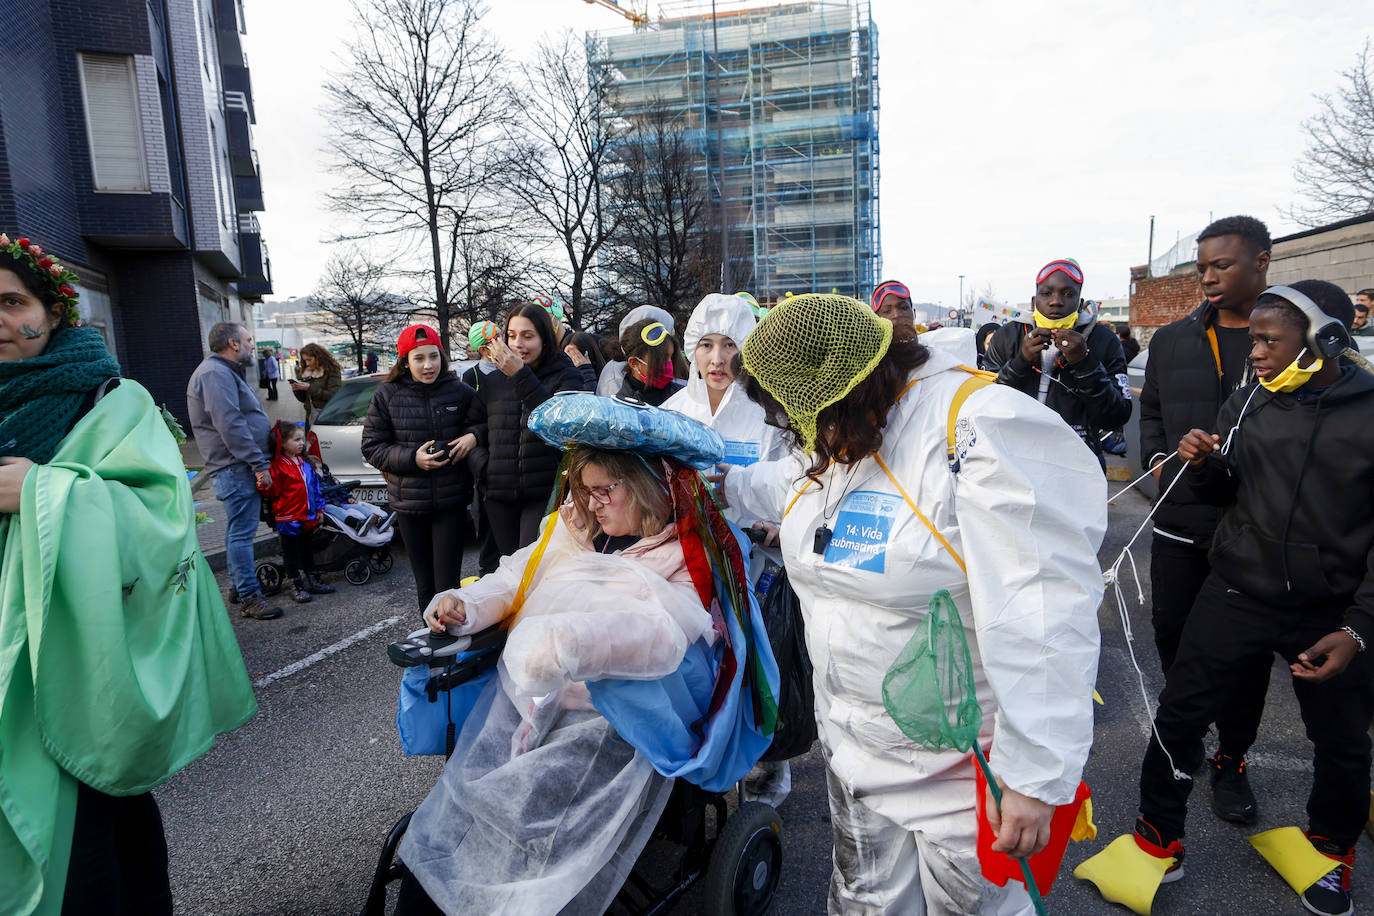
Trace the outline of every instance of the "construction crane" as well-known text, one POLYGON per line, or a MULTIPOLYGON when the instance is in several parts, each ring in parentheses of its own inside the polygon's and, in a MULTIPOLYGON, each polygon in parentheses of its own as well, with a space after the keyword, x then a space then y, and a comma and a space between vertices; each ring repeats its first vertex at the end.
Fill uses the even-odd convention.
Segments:
POLYGON ((649 22, 649 17, 647 13, 647 3, 644 9, 638 9, 631 5, 628 0, 623 7, 617 0, 584 0, 586 4, 599 6, 612 11, 631 21, 636 29, 644 28, 649 22))

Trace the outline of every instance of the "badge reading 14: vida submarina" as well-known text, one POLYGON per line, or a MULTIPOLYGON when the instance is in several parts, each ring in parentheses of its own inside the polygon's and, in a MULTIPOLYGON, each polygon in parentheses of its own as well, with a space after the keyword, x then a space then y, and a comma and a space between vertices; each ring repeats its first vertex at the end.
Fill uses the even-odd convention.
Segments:
POLYGON ((834 527, 834 535, 825 549, 824 562, 855 569, 881 573, 885 571, 886 552, 893 525, 901 500, 899 496, 881 492, 860 490, 847 495, 842 502, 834 527))

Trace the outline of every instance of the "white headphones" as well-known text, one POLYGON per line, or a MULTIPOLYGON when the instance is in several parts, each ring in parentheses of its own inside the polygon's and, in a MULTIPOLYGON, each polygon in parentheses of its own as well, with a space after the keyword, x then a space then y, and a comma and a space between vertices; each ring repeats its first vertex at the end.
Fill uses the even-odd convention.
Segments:
POLYGON ((1270 287, 1260 295, 1273 295, 1286 301, 1304 313, 1309 323, 1306 339, 1310 350, 1322 359, 1331 359, 1339 356, 1352 346, 1352 341, 1348 330, 1344 323, 1326 314, 1310 297, 1291 287, 1279 285, 1270 287))

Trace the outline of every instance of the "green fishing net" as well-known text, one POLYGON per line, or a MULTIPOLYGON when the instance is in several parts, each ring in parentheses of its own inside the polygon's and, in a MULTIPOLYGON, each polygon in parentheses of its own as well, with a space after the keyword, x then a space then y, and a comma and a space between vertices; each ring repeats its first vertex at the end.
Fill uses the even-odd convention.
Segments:
POLYGON ((950 749, 971 751, 976 745, 982 718, 976 695, 971 656, 958 610, 949 592, 942 589, 931 598, 927 617, 890 667, 883 680, 883 699, 886 710, 902 732, 913 741, 932 752, 950 749))

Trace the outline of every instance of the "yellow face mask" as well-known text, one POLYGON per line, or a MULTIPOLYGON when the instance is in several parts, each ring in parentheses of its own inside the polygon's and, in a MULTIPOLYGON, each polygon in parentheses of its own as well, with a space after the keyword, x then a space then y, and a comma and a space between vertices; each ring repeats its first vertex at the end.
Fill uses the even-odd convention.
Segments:
POLYGON ((1280 372, 1267 379, 1260 379, 1261 385, 1270 392, 1292 392, 1306 384, 1313 375, 1322 369, 1324 360, 1320 358, 1315 359, 1311 365, 1306 368, 1300 368, 1299 363, 1308 350, 1304 348, 1297 358, 1280 372))
POLYGON ((1073 329, 1078 319, 1080 312, 1076 311, 1058 319, 1050 319, 1037 310, 1033 310, 1033 319, 1036 326, 1040 328, 1055 329, 1073 329))

